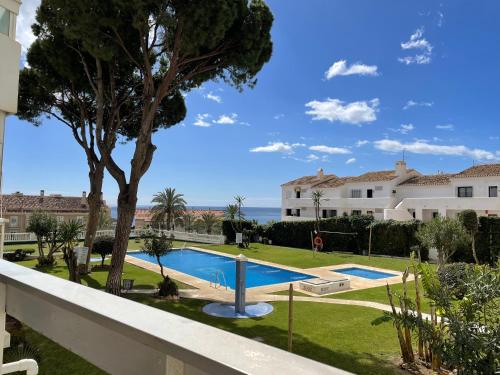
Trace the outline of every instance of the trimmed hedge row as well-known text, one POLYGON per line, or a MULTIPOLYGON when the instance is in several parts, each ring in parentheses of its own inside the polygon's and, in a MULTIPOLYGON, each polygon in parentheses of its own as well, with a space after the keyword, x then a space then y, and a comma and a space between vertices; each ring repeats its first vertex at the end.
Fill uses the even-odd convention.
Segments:
MULTIPOLYGON (((496 263, 500 256, 500 218, 496 217, 479 217, 479 230, 476 236, 476 251, 478 258, 481 263, 486 263, 492 265, 496 263)), ((452 260, 458 262, 464 262, 473 263, 474 261, 470 247, 471 246, 465 246, 461 248, 453 255, 452 260)))
MULTIPOLYGON (((335 233, 322 233, 323 244, 323 251, 349 251, 354 253, 361 254, 368 251, 370 226, 372 223, 372 254, 406 257, 410 255, 412 246, 418 245, 415 235, 418 228, 418 222, 401 222, 387 221, 375 222, 371 216, 351 216, 347 217, 338 217, 321 220, 320 226, 321 231, 349 233, 354 233, 354 235, 335 233)), ((314 221, 302 221, 300 222, 281 222, 271 225, 267 231, 267 236, 275 245, 303 248, 311 248, 311 233, 314 229, 314 221)), ((428 251, 421 249, 421 256, 425 261, 428 257, 428 251)))

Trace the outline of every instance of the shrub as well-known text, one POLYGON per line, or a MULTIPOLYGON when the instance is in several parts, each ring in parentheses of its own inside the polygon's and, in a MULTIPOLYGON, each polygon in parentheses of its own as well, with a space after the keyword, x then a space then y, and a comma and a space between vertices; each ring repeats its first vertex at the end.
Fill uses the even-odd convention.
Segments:
POLYGON ((92 249, 92 252, 100 255, 102 259, 101 263, 101 267, 105 266, 104 265, 105 257, 112 254, 114 241, 114 237, 110 236, 104 236, 100 237, 97 237, 94 241, 92 249))
MULTIPOLYGON (((233 221, 229 220, 224 220, 222 223, 222 232, 223 234, 226 238, 226 243, 234 243, 236 239, 236 233, 234 228, 235 224, 233 221)), ((243 229, 253 229, 253 223, 249 221, 242 221, 242 225, 243 229)))
POLYGON ((4 259, 13 262, 17 262, 25 260, 26 256, 35 252, 31 249, 18 249, 13 252, 8 252, 4 254, 4 259))
POLYGON ((159 296, 163 297, 178 296, 178 288, 175 282, 170 279, 169 276, 165 276, 164 280, 160 281, 158 284, 158 289, 159 287, 158 294, 159 296))
POLYGON ((440 282, 442 286, 446 287, 456 298, 461 299, 464 297, 467 290, 467 286, 465 282, 469 265, 466 263, 461 262, 457 263, 452 263, 446 264, 439 268, 437 274, 440 282))

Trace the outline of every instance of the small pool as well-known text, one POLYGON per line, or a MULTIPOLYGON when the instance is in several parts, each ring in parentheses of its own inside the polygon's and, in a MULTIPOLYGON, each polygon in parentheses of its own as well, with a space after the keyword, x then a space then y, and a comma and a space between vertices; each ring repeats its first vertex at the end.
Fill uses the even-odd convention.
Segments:
MULTIPOLYGON (((233 258, 191 249, 179 249, 171 252, 161 258, 161 262, 164 266, 175 270, 210 282, 214 281, 216 272, 223 271, 228 288, 235 289, 236 270, 235 261, 233 258)), ((314 276, 295 272, 275 267, 263 265, 252 262, 247 262, 246 288, 249 288, 291 282, 313 278, 314 276)), ((145 254, 136 252, 127 255, 156 264, 156 259, 145 254)), ((222 285, 224 286, 223 280, 221 280, 222 285)))
POLYGON ((379 279, 397 276, 397 274, 393 274, 364 268, 356 267, 349 267, 351 268, 335 269, 331 270, 334 272, 355 276, 370 279, 379 279))

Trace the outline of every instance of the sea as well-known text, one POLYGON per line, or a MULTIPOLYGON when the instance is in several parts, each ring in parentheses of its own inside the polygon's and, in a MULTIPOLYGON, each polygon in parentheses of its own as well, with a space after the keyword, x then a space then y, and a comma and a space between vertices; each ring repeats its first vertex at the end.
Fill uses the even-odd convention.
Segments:
MULTIPOLYGON (((247 220, 256 220, 260 224, 265 224, 271 221, 281 221, 281 209, 274 207, 243 207, 242 210, 247 220)), ((192 206, 188 206, 189 209, 204 210, 224 210, 226 207, 192 206)), ((111 207, 111 216, 116 219, 117 215, 117 207, 111 207)), ((136 208, 150 208, 150 206, 139 206, 136 208)))

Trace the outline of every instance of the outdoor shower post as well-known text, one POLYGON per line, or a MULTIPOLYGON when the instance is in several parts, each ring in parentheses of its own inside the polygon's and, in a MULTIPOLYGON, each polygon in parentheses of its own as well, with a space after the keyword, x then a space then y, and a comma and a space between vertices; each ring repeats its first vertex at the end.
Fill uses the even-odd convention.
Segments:
POLYGON ((236 286, 235 293, 235 310, 237 314, 245 314, 245 305, 246 283, 246 268, 247 258, 241 254, 235 258, 236 262, 236 283, 235 288, 236 286))

